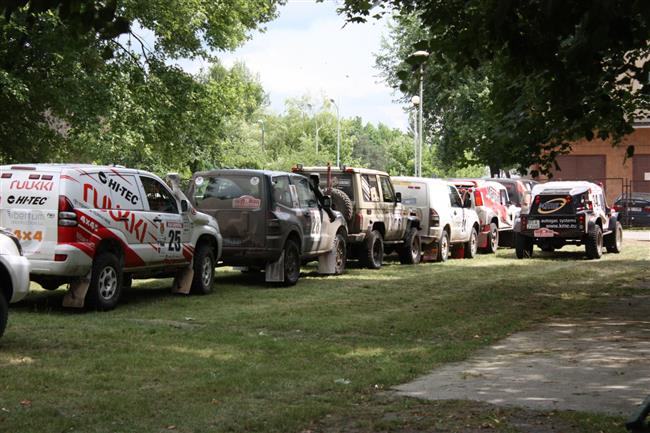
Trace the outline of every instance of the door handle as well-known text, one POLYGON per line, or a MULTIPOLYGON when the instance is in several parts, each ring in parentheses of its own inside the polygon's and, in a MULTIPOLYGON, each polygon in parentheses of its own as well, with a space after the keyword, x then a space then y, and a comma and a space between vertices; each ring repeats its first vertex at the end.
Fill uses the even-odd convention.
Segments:
POLYGON ((303 215, 307 218, 311 218, 311 216, 310 212, 306 211, 302 213, 304 214, 303 215))
POLYGON ((153 221, 158 223, 162 222, 162 219, 158 217, 157 217, 153 219, 153 221))

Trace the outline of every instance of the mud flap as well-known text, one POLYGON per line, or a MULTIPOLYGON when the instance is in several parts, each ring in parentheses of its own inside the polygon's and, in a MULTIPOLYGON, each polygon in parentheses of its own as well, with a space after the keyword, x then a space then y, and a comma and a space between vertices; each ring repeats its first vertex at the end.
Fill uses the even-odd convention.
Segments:
POLYGON ((433 243, 427 245, 423 245, 422 256, 422 261, 434 261, 437 259, 438 249, 438 242, 431 242, 433 243))
POLYGON ((271 262, 266 264, 265 273, 265 282, 284 282, 284 253, 282 253, 279 259, 275 262, 271 262))
POLYGON ((180 270, 175 275, 171 291, 174 294, 184 294, 186 295, 190 293, 190 291, 194 274, 193 268, 192 266, 188 266, 180 270))
POLYGON ((90 274, 85 277, 78 278, 78 279, 70 283, 68 291, 64 297, 62 303, 63 307, 72 308, 84 308, 85 298, 89 287, 91 275, 90 274))
POLYGON ((324 275, 331 275, 335 274, 336 268, 336 240, 335 245, 329 253, 320 255, 318 261, 318 273, 324 275))

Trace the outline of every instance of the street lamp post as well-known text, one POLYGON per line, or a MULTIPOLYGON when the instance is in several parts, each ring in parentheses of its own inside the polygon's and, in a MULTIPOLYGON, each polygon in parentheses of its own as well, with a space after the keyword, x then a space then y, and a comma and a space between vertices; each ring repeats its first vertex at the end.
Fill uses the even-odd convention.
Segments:
POLYGON ((330 98, 330 102, 335 106, 337 113, 337 149, 336 166, 339 167, 340 165, 340 144, 341 140, 340 129, 340 115, 339 108, 337 104, 334 99, 330 98))
POLYGON ((414 151, 414 176, 417 177, 419 176, 418 169, 418 163, 419 145, 418 122, 418 107, 420 100, 417 95, 412 97, 412 104, 414 108, 413 115, 413 129, 414 151))
MULTIPOLYGON (((418 134, 419 140, 417 160, 417 171, 419 176, 421 176, 422 157, 423 139, 423 75, 424 62, 420 62, 419 70, 419 121, 418 134)), ((426 51, 420 50, 413 53, 412 56, 417 57, 423 57, 427 58, 430 54, 426 51)))

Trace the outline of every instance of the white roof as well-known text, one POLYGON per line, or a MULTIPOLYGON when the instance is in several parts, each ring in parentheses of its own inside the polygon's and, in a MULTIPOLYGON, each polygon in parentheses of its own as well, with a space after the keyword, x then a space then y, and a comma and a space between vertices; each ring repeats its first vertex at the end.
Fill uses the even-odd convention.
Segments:
POLYGON ((556 194, 575 195, 590 191, 596 193, 602 193, 602 188, 596 184, 585 181, 554 181, 546 183, 538 184, 533 187, 532 194, 533 196, 541 194, 556 194))
POLYGON ((56 172, 62 172, 70 170, 93 170, 91 171, 103 170, 118 171, 122 173, 139 173, 144 174, 149 173, 144 171, 136 169, 123 167, 118 165, 99 165, 80 163, 81 164, 69 163, 37 163, 33 164, 27 163, 20 163, 18 164, 11 164, 0 166, 0 170, 5 171, 17 170, 23 169, 56 172))
POLYGON ((411 182, 426 183, 430 185, 444 185, 445 187, 449 183, 445 180, 434 178, 428 178, 408 176, 391 176, 392 183, 399 182, 411 182))

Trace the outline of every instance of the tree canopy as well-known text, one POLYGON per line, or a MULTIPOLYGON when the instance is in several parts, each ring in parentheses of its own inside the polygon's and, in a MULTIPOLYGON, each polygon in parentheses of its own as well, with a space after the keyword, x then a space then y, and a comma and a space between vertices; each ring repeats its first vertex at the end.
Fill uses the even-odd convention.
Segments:
POLYGON ((408 55, 418 49, 430 52, 425 64, 426 80, 436 83, 437 102, 425 107, 430 119, 445 128, 444 122, 451 118, 457 121, 448 139, 454 139, 455 154, 469 151, 484 161, 506 167, 515 165, 523 170, 539 162, 548 171, 556 156, 569 150, 571 140, 612 137, 614 144, 631 131, 634 118, 648 114, 650 88, 647 84, 650 71, 650 62, 645 61, 650 55, 650 3, 644 1, 606 0, 592 2, 545 0, 497 1, 434 0, 426 2, 410 0, 393 0, 381 2, 346 0, 340 10, 349 21, 358 22, 390 12, 396 13, 398 24, 408 25, 416 19, 422 31, 408 33, 403 41, 400 58, 384 63, 401 82, 401 90, 413 95, 417 78, 412 72, 422 58, 408 55), (502 161, 489 161, 488 154, 493 151, 501 153, 502 161), (461 123, 466 126, 462 132, 458 127, 461 123))

